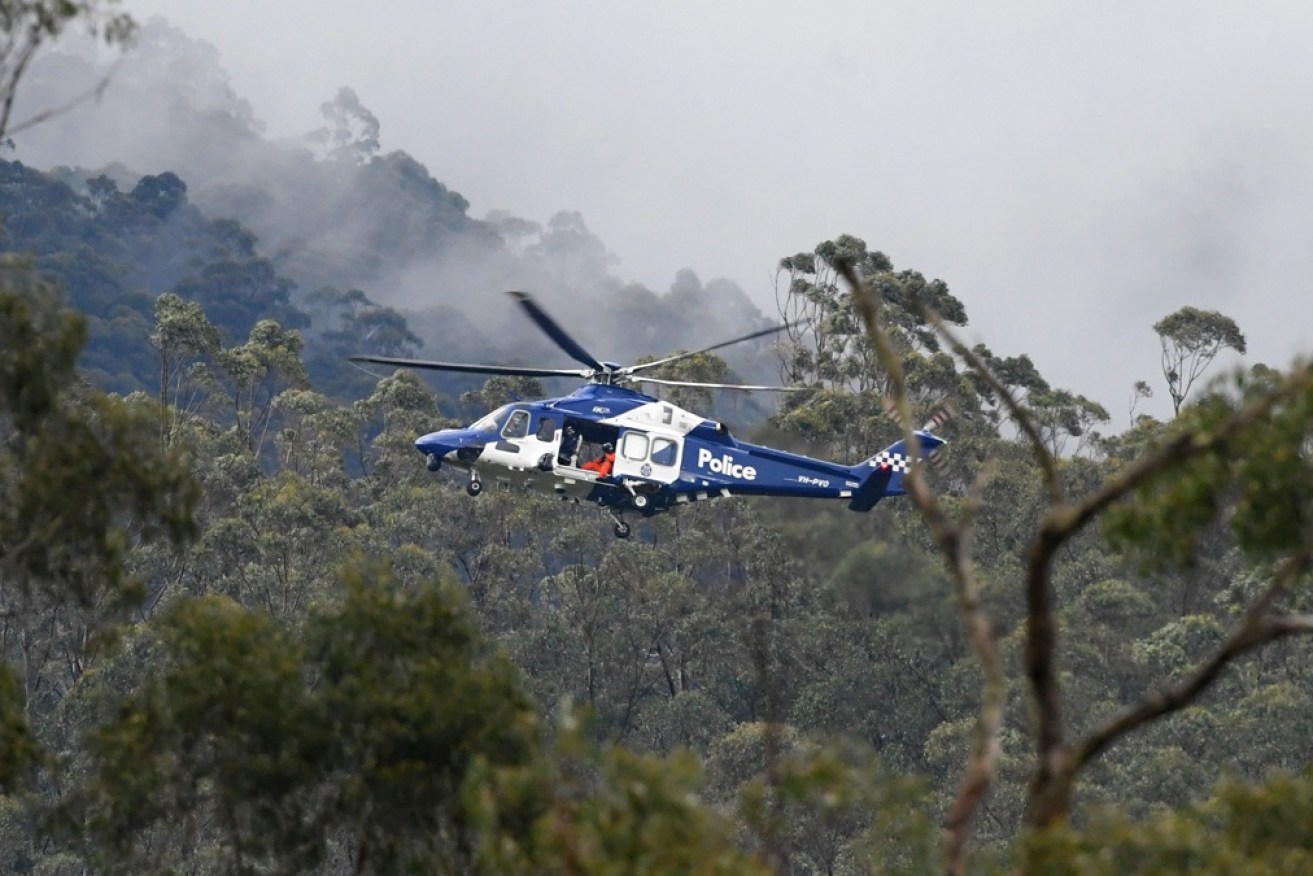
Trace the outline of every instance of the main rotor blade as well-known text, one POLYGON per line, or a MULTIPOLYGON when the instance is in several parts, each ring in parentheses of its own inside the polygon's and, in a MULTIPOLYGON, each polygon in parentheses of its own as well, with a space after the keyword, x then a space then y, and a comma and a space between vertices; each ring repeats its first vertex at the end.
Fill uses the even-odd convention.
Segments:
POLYGON ((788 323, 761 330, 755 332, 694 351, 681 353, 651 362, 627 366, 619 370, 623 374, 631 374, 638 371, 653 368, 736 344, 781 332, 793 327, 797 323, 788 323))
POLYGON ((607 370, 599 361, 590 354, 569 335, 526 293, 513 290, 508 293, 520 304, 531 319, 563 350, 572 358, 595 371, 603 372, 607 370))
POLYGON ((585 378, 590 377, 589 372, 579 369, 554 369, 476 364, 453 363, 367 355, 354 355, 349 357, 349 361, 390 365, 428 370, 513 376, 543 377, 566 376, 585 378))
POLYGON ((752 391, 794 392, 806 390, 810 387, 790 387, 774 385, 750 385, 719 383, 711 383, 671 380, 638 376, 630 376, 629 380, 640 383, 651 383, 669 386, 674 386, 752 391))

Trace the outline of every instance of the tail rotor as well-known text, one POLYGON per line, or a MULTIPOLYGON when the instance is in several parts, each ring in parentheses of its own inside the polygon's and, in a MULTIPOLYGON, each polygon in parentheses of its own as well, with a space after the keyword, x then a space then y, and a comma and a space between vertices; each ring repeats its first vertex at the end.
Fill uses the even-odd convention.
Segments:
MULTIPOLYGON (((927 420, 918 431, 931 434, 955 417, 958 412, 956 405, 950 400, 946 400, 936 408, 927 420)), ((937 473, 943 474, 946 469, 946 464, 941 455, 942 444, 936 446, 927 453, 924 459, 937 473)), ((899 420, 898 405, 891 399, 886 402, 885 412, 891 420, 899 420)))

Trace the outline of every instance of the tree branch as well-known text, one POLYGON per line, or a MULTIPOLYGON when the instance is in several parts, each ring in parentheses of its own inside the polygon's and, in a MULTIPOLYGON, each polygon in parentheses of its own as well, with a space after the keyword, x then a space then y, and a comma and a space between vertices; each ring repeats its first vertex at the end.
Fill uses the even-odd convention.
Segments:
POLYGON ((1059 525, 1058 536, 1064 540, 1114 503, 1155 476, 1183 462, 1216 450, 1252 424, 1268 416, 1276 406, 1300 391, 1308 388, 1313 378, 1313 366, 1302 366, 1294 370, 1273 389, 1235 413, 1213 432, 1202 434, 1193 430, 1186 430, 1161 447, 1129 464, 1090 495, 1067 508, 1055 521, 1059 525))
POLYGON ((67 113, 82 103, 93 99, 99 101, 117 70, 117 62, 106 75, 93 87, 75 96, 61 105, 44 110, 33 115, 20 122, 6 128, 0 128, 5 136, 16 134, 36 126, 54 117, 67 113))
POLYGON ((945 859, 949 874, 966 874, 966 847, 971 819, 992 783, 1001 754, 1000 736, 1006 696, 1006 675, 990 623, 979 596, 980 591, 970 559, 974 523, 983 500, 984 476, 976 478, 962 517, 955 523, 949 520, 937 498, 924 481, 919 440, 912 426, 904 372, 900 360, 879 321, 876 294, 846 261, 836 266, 851 288, 858 311, 866 327, 868 336, 888 374, 898 417, 913 462, 911 470, 904 479, 905 488, 929 526, 955 582, 959 604, 970 641, 984 675, 982 702, 962 783, 944 824, 945 859))
POLYGON ((1043 789, 1060 774, 1072 769, 1061 749, 1062 733, 1059 705, 1060 694, 1054 660, 1056 637, 1050 582, 1051 566, 1058 549, 1077 531, 1112 504, 1157 475, 1192 458, 1218 449, 1248 426, 1266 416, 1280 403, 1307 385, 1310 375, 1308 367, 1297 369, 1270 392, 1242 408, 1211 433, 1183 430, 1174 440, 1133 462, 1076 505, 1054 504, 1048 509, 1028 559, 1026 590, 1028 626, 1024 662, 1036 707, 1038 768, 1036 778, 1037 789, 1043 789))
POLYGON ((979 356, 962 342, 937 313, 917 300, 914 304, 917 313, 931 324, 932 328, 946 340, 952 350, 968 364, 986 383, 992 392, 1000 399, 1014 421, 1026 436, 1043 473, 1046 486, 1052 502, 1056 503, 1064 501, 1056 459, 1047 446, 1029 414, 1007 387, 1003 385, 979 356))
POLYGON ((1313 552, 1313 544, 1306 544, 1286 561, 1263 594, 1249 607, 1241 623, 1215 652, 1178 685, 1153 691, 1138 702, 1094 729, 1074 749, 1071 765, 1073 772, 1095 758, 1120 737, 1153 719, 1180 710, 1191 703, 1214 682, 1224 668, 1243 654, 1267 643, 1289 635, 1313 633, 1313 615, 1270 615, 1271 608, 1305 569, 1313 552))

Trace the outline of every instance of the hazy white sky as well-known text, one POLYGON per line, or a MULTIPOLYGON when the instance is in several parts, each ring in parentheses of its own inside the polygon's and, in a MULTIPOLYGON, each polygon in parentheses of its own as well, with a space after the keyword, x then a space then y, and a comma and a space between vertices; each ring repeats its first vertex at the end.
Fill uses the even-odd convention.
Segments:
POLYGON ((776 261, 843 232, 857 235, 904 267, 944 279, 968 307, 970 341, 983 340, 1002 356, 1028 352, 1048 379, 1103 402, 1122 429, 1132 382, 1146 378, 1156 387, 1155 411, 1168 409, 1151 323, 1184 304, 1223 310, 1250 338, 1250 360, 1281 366, 1311 346, 1313 241, 1313 4, 1300 0, 1254 3, 1119 0, 1094 4, 1040 2, 926 3, 704 0, 643 3, 392 0, 124 0, 124 7, 142 20, 156 13, 218 48, 236 91, 248 99, 272 135, 298 135, 319 125, 318 105, 348 84, 381 121, 383 149, 404 149, 471 201, 475 217, 497 208, 542 222, 560 209, 578 210, 617 257, 619 275, 664 290, 680 267, 736 280, 764 308, 771 306, 776 261))

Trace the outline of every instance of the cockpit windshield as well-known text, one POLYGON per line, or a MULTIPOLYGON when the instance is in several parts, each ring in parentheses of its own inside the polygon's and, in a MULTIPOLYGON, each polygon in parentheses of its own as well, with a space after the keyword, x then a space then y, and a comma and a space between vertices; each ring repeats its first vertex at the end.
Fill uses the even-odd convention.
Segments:
POLYGON ((473 431, 484 432, 496 432, 499 422, 503 420, 512 406, 508 404, 501 407, 486 415, 467 428, 473 431))

